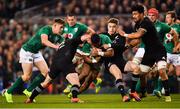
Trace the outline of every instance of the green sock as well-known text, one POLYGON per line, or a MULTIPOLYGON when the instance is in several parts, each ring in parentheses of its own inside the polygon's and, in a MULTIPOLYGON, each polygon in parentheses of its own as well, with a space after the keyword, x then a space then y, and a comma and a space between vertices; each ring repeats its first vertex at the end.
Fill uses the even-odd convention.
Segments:
POLYGON ((45 80, 45 78, 41 73, 39 74, 34 78, 32 82, 27 89, 30 93, 36 86, 41 85, 39 84, 45 80))
POLYGON ((97 82, 97 77, 94 81, 93 79, 93 83, 96 84, 97 82))
POLYGON ((140 79, 139 79, 136 85, 136 92, 140 93, 141 91, 141 84, 140 79))
POLYGON ((24 80, 23 82, 22 77, 19 77, 15 82, 7 91, 7 93, 12 94, 15 89, 24 84, 24 80))
POLYGON ((154 77, 152 80, 154 85, 154 90, 158 90, 158 77, 154 77))
POLYGON ((159 79, 158 80, 157 86, 158 84, 157 90, 160 91, 161 91, 162 87, 162 81, 163 80, 159 79))

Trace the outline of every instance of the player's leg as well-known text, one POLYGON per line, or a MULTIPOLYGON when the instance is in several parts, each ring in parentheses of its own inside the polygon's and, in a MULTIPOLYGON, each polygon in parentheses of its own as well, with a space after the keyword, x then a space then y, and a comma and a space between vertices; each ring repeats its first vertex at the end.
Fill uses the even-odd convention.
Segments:
POLYGON ((97 76, 98 77, 94 79, 93 82, 95 85, 95 93, 99 93, 99 92, 101 88, 102 80, 101 78, 97 76))
MULTIPOLYGON (((81 80, 80 78, 80 82, 83 78, 80 76, 84 76, 85 72, 86 74, 85 70, 84 73, 81 72, 86 69, 84 67, 84 63, 80 54, 76 53, 76 54, 73 59, 74 60, 72 60, 75 65, 76 63, 76 70, 78 73, 81 79, 82 78, 81 80)), ((64 94, 68 94, 69 95, 70 94, 72 85, 70 84, 67 85, 67 86, 63 91, 64 94)))
POLYGON ((60 69, 59 63, 53 62, 51 63, 53 63, 50 67, 50 71, 43 82, 37 86, 35 87, 37 88, 33 89, 33 91, 31 95, 26 101, 26 103, 32 103, 32 102, 37 95, 38 95, 50 84, 51 80, 55 79, 59 74, 61 71, 61 67, 60 69))
POLYGON ((93 80, 96 79, 97 75, 95 77, 95 73, 98 71, 94 72, 96 71, 90 71, 89 75, 86 77, 84 83, 81 85, 79 93, 81 93, 88 89, 93 80))
POLYGON ((168 77, 166 72, 167 64, 165 60, 159 60, 157 63, 158 70, 159 72, 159 76, 161 77, 163 88, 164 86, 165 92, 165 101, 167 102, 171 102, 170 92, 168 82, 168 77))
POLYGON ((173 64, 175 67, 176 74, 178 82, 178 86, 180 90, 180 54, 172 54, 174 55, 173 58, 174 56, 173 60, 173 64))
POLYGON ((75 73, 71 73, 67 74, 66 78, 71 85, 72 85, 71 91, 72 95, 71 102, 76 103, 81 102, 81 101, 78 97, 80 85, 78 74, 74 72, 75 73))
POLYGON ((27 52, 22 49, 21 48, 20 55, 20 62, 22 66, 23 74, 23 75, 19 77, 11 87, 5 91, 4 95, 6 99, 7 102, 11 103, 13 102, 12 98, 12 94, 17 87, 18 89, 18 87, 23 85, 24 83, 30 79, 33 65, 33 58, 31 57, 32 53, 27 52))
POLYGON ((34 65, 39 69, 41 73, 36 76, 33 80, 32 82, 27 89, 26 88, 23 92, 28 98, 31 94, 32 90, 42 82, 44 81, 46 76, 47 76, 48 72, 48 68, 47 64, 44 59, 42 55, 40 54, 42 53, 38 53, 33 56, 37 58, 34 59, 34 65))
POLYGON ((137 82, 139 79, 140 73, 144 74, 148 72, 149 72, 150 68, 150 66, 153 66, 154 62, 154 61, 149 59, 151 59, 151 55, 150 57, 149 54, 145 53, 145 54, 142 60, 142 64, 138 65, 139 64, 130 61, 128 62, 127 63, 125 66, 124 70, 127 71, 131 71, 132 73, 132 83, 130 96, 134 98, 135 98, 136 101, 140 101, 141 100, 139 96, 136 92, 135 90, 137 82))
POLYGON ((120 69, 118 68, 116 64, 112 64, 109 68, 109 72, 115 77, 115 84, 117 85, 115 85, 118 89, 122 97, 124 102, 126 102, 130 100, 131 99, 127 96, 126 95, 124 88, 124 84, 122 80, 122 73, 120 69))
POLYGON ((147 73, 145 74, 140 75, 140 95, 139 93, 140 97, 141 98, 148 96, 147 95, 146 91, 147 81, 147 73))
POLYGON ((80 82, 83 83, 83 82, 80 81, 83 81, 83 79, 85 79, 88 75, 90 72, 90 68, 91 70, 90 65, 86 64, 88 63, 83 63, 82 69, 79 75, 79 78, 80 82))
POLYGON ((36 87, 33 91, 31 95, 26 101, 25 103, 32 103, 36 96, 37 96, 48 86, 52 79, 49 75, 47 75, 44 81, 45 82, 43 82, 36 87))

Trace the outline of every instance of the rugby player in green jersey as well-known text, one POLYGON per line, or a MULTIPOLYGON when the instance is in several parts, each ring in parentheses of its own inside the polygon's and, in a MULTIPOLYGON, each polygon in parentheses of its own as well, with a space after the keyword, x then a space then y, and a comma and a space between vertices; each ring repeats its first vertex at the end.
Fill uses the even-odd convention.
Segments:
MULTIPOLYGON (((66 22, 67 22, 65 25, 64 32, 63 30, 63 35, 66 39, 70 39, 75 38, 81 36, 85 34, 87 34, 91 35, 95 33, 95 31, 84 24, 83 24, 79 22, 77 22, 77 19, 75 15, 69 14, 68 14, 66 18, 66 22)), ((102 81, 101 78, 97 78, 94 82, 96 86, 96 93, 98 93, 100 89, 100 85, 98 84, 101 84, 102 81)), ((68 85, 64 90, 63 92, 66 94, 70 92, 71 86, 72 85, 68 85)))
MULTIPOLYGON (((152 8, 148 10, 148 16, 150 19, 154 24, 158 33, 159 41, 160 39, 161 43, 164 43, 165 40, 164 40, 166 36, 167 33, 172 35, 173 39, 173 42, 176 47, 177 43, 177 39, 178 35, 176 31, 168 25, 165 23, 158 20, 159 13, 157 9, 153 8, 152 8)), ((161 80, 158 80, 158 76, 157 75, 157 79, 153 79, 155 80, 155 90, 153 92, 156 96, 161 97, 161 95, 160 90, 162 89, 162 85, 161 80)), ((166 51, 168 51, 167 48, 166 46, 166 51)))
POLYGON ((40 51, 42 49, 46 47, 46 46, 49 47, 56 49, 60 48, 58 43, 60 43, 65 40, 64 39, 61 35, 65 24, 64 20, 60 19, 55 19, 52 25, 47 25, 39 29, 35 35, 27 42, 23 45, 20 51, 20 58, 19 62, 21 63, 23 71, 23 75, 19 77, 11 87, 4 91, 3 96, 5 96, 7 102, 9 103, 13 103, 12 95, 15 89, 22 85, 30 79, 32 72, 33 65, 35 65, 40 71, 42 73, 37 76, 36 77, 28 88, 23 91, 24 94, 29 97, 31 95, 31 91, 43 81, 45 81, 44 80, 48 73, 48 68, 47 64, 44 59, 40 51))
MULTIPOLYGON (((164 38, 164 46, 166 47, 167 53, 167 60, 168 64, 171 64, 169 68, 169 77, 171 76, 174 70, 174 66, 175 67, 175 71, 179 82, 180 80, 180 52, 178 50, 178 46, 175 46, 175 42, 178 41, 180 41, 178 36, 178 39, 174 39, 174 37, 170 34, 166 34, 166 36, 164 38)), ((175 11, 168 11, 166 14, 166 20, 165 18, 166 23, 174 29, 178 34, 179 36, 180 32, 180 24, 175 23, 176 19, 177 19, 177 15, 176 15, 175 11)))

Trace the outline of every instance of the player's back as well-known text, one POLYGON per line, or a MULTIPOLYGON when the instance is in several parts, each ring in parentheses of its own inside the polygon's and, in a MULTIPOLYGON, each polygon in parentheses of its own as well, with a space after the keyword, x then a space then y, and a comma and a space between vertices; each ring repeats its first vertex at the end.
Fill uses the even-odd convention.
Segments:
POLYGON ((83 43, 82 42, 80 38, 81 37, 77 38, 66 40, 64 44, 62 45, 61 46, 55 54, 54 53, 53 60, 52 59, 53 63, 60 64, 62 65, 60 66, 66 66, 66 64, 71 64, 72 62, 72 60, 76 52, 76 50, 79 44, 83 43))
POLYGON ((158 34, 154 25, 149 19, 150 18, 145 17, 143 21, 139 23, 138 22, 135 26, 136 31, 137 30, 140 28, 141 28, 145 29, 146 33, 142 36, 142 40, 145 45, 145 50, 151 52, 159 52, 157 51, 161 52, 165 50, 164 46, 163 46, 158 37, 158 34))

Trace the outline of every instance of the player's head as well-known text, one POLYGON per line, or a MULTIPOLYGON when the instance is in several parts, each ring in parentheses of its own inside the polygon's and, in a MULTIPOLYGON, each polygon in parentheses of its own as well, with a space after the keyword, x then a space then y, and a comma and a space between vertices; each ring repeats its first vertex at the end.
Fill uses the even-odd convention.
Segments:
POLYGON ((176 11, 169 11, 166 13, 166 17, 165 20, 168 25, 170 25, 176 21, 177 17, 176 13, 174 12, 176 11))
POLYGON ((159 12, 156 8, 152 8, 148 10, 148 16, 151 21, 154 22, 158 19, 159 13, 159 12))
POLYGON ((108 21, 108 33, 111 35, 116 33, 119 23, 119 20, 115 18, 110 18, 108 21))
POLYGON ((91 37, 91 44, 96 47, 97 47, 97 48, 101 46, 101 40, 99 35, 97 34, 93 34, 91 37))
POLYGON ((52 30, 54 34, 61 34, 64 28, 65 21, 63 19, 57 18, 58 19, 54 19, 54 22, 52 26, 52 30))
POLYGON ((142 5, 138 4, 139 5, 134 5, 132 8, 132 17, 135 22, 137 22, 141 21, 144 17, 144 7, 142 5))
POLYGON ((76 24, 77 20, 75 15, 68 13, 70 14, 67 14, 66 20, 69 26, 74 26, 76 24))

